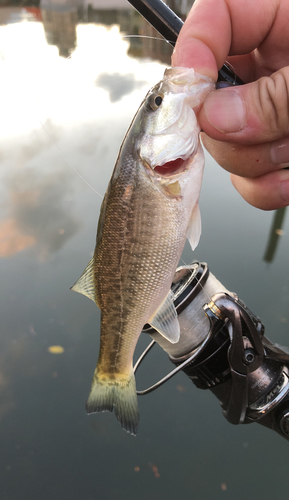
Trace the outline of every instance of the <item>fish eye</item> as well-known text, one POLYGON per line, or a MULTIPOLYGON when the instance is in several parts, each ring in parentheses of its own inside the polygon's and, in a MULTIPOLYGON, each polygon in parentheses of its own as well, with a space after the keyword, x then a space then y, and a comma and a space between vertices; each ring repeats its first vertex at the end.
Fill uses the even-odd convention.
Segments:
POLYGON ((163 98, 159 95, 157 96, 156 97, 154 101, 156 106, 159 107, 162 102, 163 98))
POLYGON ((161 104, 163 100, 163 95, 161 94, 151 94, 148 98, 146 102, 146 106, 148 110, 155 111, 158 109, 161 104))

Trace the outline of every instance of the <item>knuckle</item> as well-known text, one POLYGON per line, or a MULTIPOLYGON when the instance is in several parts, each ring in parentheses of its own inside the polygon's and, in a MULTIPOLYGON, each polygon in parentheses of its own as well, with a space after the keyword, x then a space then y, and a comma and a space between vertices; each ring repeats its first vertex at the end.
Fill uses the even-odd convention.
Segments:
POLYGON ((277 135, 284 134, 288 134, 289 128, 289 72, 288 68, 283 68, 283 69, 273 74, 269 77, 264 77, 259 80, 258 96, 259 100, 258 104, 260 109, 260 113, 263 118, 270 127, 270 132, 273 132, 277 135))

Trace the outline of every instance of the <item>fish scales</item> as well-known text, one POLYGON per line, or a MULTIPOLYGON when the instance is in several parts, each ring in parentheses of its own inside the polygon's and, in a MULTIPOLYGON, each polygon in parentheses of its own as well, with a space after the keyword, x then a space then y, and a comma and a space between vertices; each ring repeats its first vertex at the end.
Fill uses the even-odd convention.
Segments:
POLYGON ((122 144, 116 164, 101 208, 94 256, 81 277, 72 288, 96 301, 101 310, 101 332, 99 356, 93 379, 91 390, 86 406, 88 413, 99 411, 114 411, 124 429, 132 434, 136 434, 139 418, 133 364, 133 354, 144 324, 149 323, 171 342, 177 342, 180 334, 176 311, 170 293, 170 286, 186 240, 190 241, 192 248, 196 247, 200 234, 200 219, 198 205, 204 162, 203 154, 199 139, 199 128, 193 108, 200 105, 213 86, 212 81, 195 73, 192 69, 174 68, 166 71, 163 80, 148 93, 136 114, 122 144))
POLYGON ((178 248, 181 240, 186 238, 181 222, 182 211, 178 209, 178 202, 173 199, 166 204, 167 210, 163 210, 164 199, 165 195, 157 189, 149 190, 146 184, 151 182, 133 162, 128 161, 124 157, 127 166, 133 165, 133 171, 131 176, 127 175, 128 166, 122 180, 119 176, 116 188, 112 185, 110 189, 110 204, 106 206, 107 214, 101 239, 101 244, 97 247, 95 255, 95 274, 99 282, 98 299, 99 306, 106 311, 105 317, 102 321, 102 334, 103 338, 100 365, 105 367, 106 372, 112 365, 119 373, 130 373, 132 358, 137 338, 124 334, 132 330, 141 329, 145 323, 154 312, 160 289, 163 285, 164 281, 170 284, 178 261, 178 248), (161 250, 162 266, 155 251, 156 246, 161 250), (123 200, 120 193, 127 193, 128 186, 130 190, 130 197, 123 200), (120 238, 116 239, 115 234, 115 227, 119 228, 120 238), (178 229, 178 234, 176 238, 175 225, 178 229), (114 337, 117 331, 119 337, 114 337))

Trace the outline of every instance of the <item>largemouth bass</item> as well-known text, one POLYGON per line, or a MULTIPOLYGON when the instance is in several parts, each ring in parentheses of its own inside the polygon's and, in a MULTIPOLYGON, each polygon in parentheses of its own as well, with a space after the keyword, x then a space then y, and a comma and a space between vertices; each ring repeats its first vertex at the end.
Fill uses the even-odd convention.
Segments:
POLYGON ((198 202, 201 186, 204 163, 204 157, 199 138, 200 129, 193 109, 198 107, 213 87, 213 81, 195 73, 193 69, 172 68, 166 70, 163 79, 149 91, 136 114, 123 141, 102 206, 98 225, 96 246, 93 258, 80 278, 71 288, 93 299, 101 309, 101 328, 100 351, 86 408, 88 413, 113 410, 124 429, 132 434, 136 434, 139 420, 138 406, 133 368, 133 353, 144 324, 149 323, 172 343, 178 342, 180 334, 179 324, 169 289, 187 237, 193 250, 199 241, 201 226, 198 202))

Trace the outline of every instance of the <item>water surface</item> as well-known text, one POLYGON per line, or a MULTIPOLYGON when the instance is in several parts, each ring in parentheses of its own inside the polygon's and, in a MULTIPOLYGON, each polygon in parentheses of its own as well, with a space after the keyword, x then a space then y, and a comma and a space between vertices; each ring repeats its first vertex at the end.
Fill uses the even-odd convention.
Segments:
MULTIPOLYGON (((2 500, 85 500, 106 499, 170 500, 181 497, 199 500, 231 498, 282 499, 288 497, 288 442, 259 425, 231 426, 223 417, 217 400, 208 392, 197 390, 184 374, 179 375, 157 391, 140 399, 140 427, 136 438, 126 435, 112 414, 86 415, 84 408, 99 349, 99 311, 91 301, 69 290, 91 258, 100 206, 123 136, 146 91, 161 78, 170 56, 170 46, 162 41, 123 38, 124 34, 153 33, 132 9, 124 9, 77 6, 55 9, 52 3, 44 2, 39 8, 0 8, 0 70, 1 78, 0 109, 0 270, 1 290, 0 371, 0 487, 2 500), (63 347, 63 353, 53 354, 48 349, 55 345, 63 347)), ((288 322, 289 284, 288 221, 285 217, 277 246, 270 264, 264 258, 274 213, 265 213, 247 205, 230 184, 229 175, 207 157, 201 200, 203 231, 200 244, 193 255, 187 244, 183 257, 187 263, 195 259, 208 262, 210 269, 227 288, 236 292, 265 323, 267 336, 278 343, 289 345, 288 322)), ((165 354, 158 347, 136 376, 140 389, 155 381, 172 367, 165 354)), ((147 343, 145 336, 139 342, 137 355, 147 343)))

